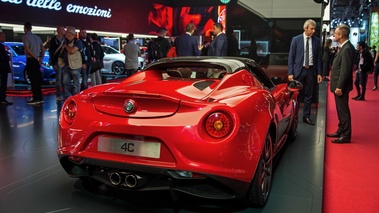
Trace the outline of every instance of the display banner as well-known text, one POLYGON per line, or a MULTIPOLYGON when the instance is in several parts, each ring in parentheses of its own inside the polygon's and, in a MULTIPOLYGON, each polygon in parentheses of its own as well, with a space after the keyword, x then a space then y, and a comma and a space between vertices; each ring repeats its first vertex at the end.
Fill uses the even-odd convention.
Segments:
POLYGON ((180 7, 173 7, 166 4, 169 1, 161 0, 135 0, 131 1, 109 0, 105 1, 101 0, 95 0, 91 1, 85 0, 0 0, 0 22, 9 23, 22 24, 29 21, 33 25, 55 27, 58 25, 69 26, 73 26, 78 29, 83 28, 96 31, 123 33, 148 34, 155 35, 162 28, 168 29, 168 35, 175 35, 182 34, 186 23, 191 22, 196 23, 198 35, 203 34, 212 29, 212 23, 222 22, 225 27, 225 6, 180 7))
MULTIPOLYGON (((157 0, 130 1, 110 0, 105 1, 101 0, 94 0, 90 1, 86 0, 0 0, 0 22, 22 24, 26 22, 30 22, 34 25, 54 27, 58 25, 69 26, 73 26, 78 29, 83 28, 99 31, 114 32, 130 32, 140 34, 145 34, 149 32, 155 33, 162 27, 171 27, 169 23, 156 23, 149 21, 149 17, 152 17, 163 5, 157 3, 157 0)), ((167 22, 166 18, 163 22, 167 22)))

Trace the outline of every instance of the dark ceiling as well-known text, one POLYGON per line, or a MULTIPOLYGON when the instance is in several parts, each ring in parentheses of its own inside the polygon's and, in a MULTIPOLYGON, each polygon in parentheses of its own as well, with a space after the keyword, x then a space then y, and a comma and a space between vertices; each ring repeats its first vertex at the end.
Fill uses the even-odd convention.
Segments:
POLYGON ((357 18, 361 18, 366 15, 367 16, 370 12, 370 8, 374 6, 378 6, 379 0, 330 0, 331 8, 331 19, 339 19, 342 21, 346 20, 353 19, 357 20, 357 18))

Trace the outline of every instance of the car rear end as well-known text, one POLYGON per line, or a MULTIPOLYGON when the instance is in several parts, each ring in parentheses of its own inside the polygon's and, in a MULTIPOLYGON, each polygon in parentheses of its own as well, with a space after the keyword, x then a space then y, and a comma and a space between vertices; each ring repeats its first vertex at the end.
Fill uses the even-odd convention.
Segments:
POLYGON ((68 174, 74 177, 90 177, 112 186, 128 190, 175 190, 206 198, 225 199, 243 197, 248 189, 254 173, 254 166, 248 163, 257 161, 259 157, 259 144, 255 147, 246 148, 248 141, 243 141, 248 137, 254 138, 247 129, 240 129, 240 114, 235 110, 240 110, 238 104, 230 105, 205 98, 213 92, 221 80, 213 79, 208 82, 201 81, 202 89, 194 86, 199 81, 189 79, 181 81, 166 79, 162 88, 162 80, 142 80, 150 78, 141 73, 119 85, 106 85, 97 87, 84 92, 67 100, 62 108, 58 138, 59 145, 58 152, 60 162, 68 174))

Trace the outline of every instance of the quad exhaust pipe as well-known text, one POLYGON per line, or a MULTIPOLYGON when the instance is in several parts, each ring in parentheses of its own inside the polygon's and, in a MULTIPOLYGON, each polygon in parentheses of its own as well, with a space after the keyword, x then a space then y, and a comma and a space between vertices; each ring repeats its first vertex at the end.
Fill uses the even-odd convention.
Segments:
POLYGON ((135 188, 136 187, 138 183, 138 180, 136 176, 137 175, 131 174, 127 175, 126 175, 125 179, 125 183, 127 187, 131 188, 135 188))
POLYGON ((112 172, 109 174, 109 178, 112 185, 118 185, 120 184, 122 180, 121 175, 117 172, 112 172))
POLYGON ((127 172, 123 172, 113 171, 109 173, 109 180, 111 184, 115 186, 120 186, 118 185, 124 186, 128 188, 135 188, 144 185, 146 182, 146 178, 133 173, 127 172))

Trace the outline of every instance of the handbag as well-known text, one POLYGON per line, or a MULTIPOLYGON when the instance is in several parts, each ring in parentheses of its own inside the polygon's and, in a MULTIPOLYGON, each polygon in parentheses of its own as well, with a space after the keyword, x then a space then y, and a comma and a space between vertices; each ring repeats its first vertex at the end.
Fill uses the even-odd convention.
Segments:
POLYGON ((102 65, 100 61, 101 60, 96 60, 97 59, 96 56, 96 52, 93 47, 91 43, 91 48, 93 51, 93 55, 94 59, 97 61, 93 61, 92 59, 90 72, 91 74, 97 71, 102 69, 102 65))
MULTIPOLYGON (((57 53, 58 54, 57 63, 57 65, 61 68, 63 68, 65 65, 65 55, 67 58, 67 52, 62 47, 64 43, 65 45, 65 40, 63 39, 60 43, 59 47, 56 50, 53 55, 54 57, 57 53)), ((53 57, 51 57, 50 60, 53 60, 53 57)))
POLYGON ((64 59, 63 57, 58 57, 57 65, 61 68, 63 68, 65 66, 64 59))
POLYGON ((93 73, 101 69, 102 67, 101 63, 99 62, 101 61, 96 61, 91 63, 91 68, 90 73, 93 73))

